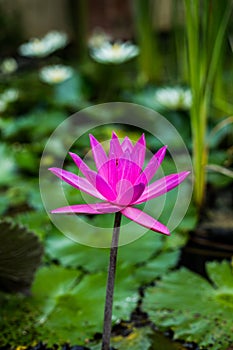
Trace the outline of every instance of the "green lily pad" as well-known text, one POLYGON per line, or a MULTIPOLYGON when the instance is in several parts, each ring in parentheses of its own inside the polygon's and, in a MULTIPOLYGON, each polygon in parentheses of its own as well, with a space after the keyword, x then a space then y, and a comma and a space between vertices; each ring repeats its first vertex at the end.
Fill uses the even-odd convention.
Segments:
POLYGON ((178 250, 174 250, 176 251, 168 251, 162 252, 157 256, 155 258, 148 261, 144 264, 136 269, 135 270, 135 279, 141 283, 142 284, 148 283, 161 276, 165 273, 170 269, 175 267, 177 264, 180 255, 180 251, 178 250))
POLYGON ((38 323, 41 324, 45 323, 50 313, 53 312, 57 304, 58 299, 68 292, 75 286, 76 280, 80 277, 81 273, 80 271, 66 269, 62 267, 52 266, 50 267, 44 267, 38 271, 34 282, 32 288, 32 301, 33 305, 37 308, 40 314, 39 316, 38 323))
POLYGON ((0 221, 0 289, 9 292, 28 292, 34 276, 35 271, 39 265, 41 260, 43 250, 38 238, 24 227, 13 223, 9 221, 0 221))
MULTIPOLYGON (((112 337, 111 342, 111 346, 114 348, 124 350, 143 350, 141 349, 147 350, 151 348, 151 345, 152 341, 149 336, 153 334, 152 330, 148 327, 143 327, 145 328, 135 328, 129 335, 125 337, 121 336, 116 336, 112 337)), ((101 344, 98 344, 90 346, 91 350, 100 350, 101 348, 101 344)))
MULTIPOLYGON (((154 331, 149 327, 135 328, 131 326, 133 325, 128 324, 128 328, 132 330, 131 331, 128 336, 121 336, 123 335, 115 336, 111 337, 111 346, 116 349, 125 350, 140 350, 144 349, 145 350, 149 349, 158 350, 184 350, 188 348, 182 346, 179 342, 175 342, 167 337, 162 333, 158 331, 154 331)), ((89 346, 91 350, 100 350, 101 346, 100 342, 97 344, 90 344, 89 346)))
POLYGON ((80 276, 80 272, 74 270, 70 270, 55 266, 41 268, 37 273, 32 287, 31 296, 17 295, 12 295, 0 294, 0 326, 1 330, 0 337, 0 344, 14 347, 16 345, 24 345, 28 346, 39 341, 46 341, 46 339, 53 339, 53 343, 58 343, 58 338, 51 328, 46 327, 46 321, 50 313, 52 313, 57 305, 57 300, 66 293, 75 285, 77 276, 80 276))
MULTIPOLYGON (((60 234, 53 234, 46 239, 46 250, 50 257, 59 261, 64 266, 77 267, 81 267, 85 270, 92 272, 106 270, 108 265, 109 255, 109 249, 92 248, 87 246, 81 245, 71 240, 60 234)), ((119 247, 118 256, 118 265, 124 264, 125 265, 133 265, 145 262, 160 251, 163 246, 163 237, 159 235, 155 235, 149 232, 136 241, 125 246, 119 247)))
MULTIPOLYGON (((37 320, 38 333, 43 335, 43 340, 49 344, 60 343, 67 341, 74 343, 80 342, 84 343, 86 338, 91 337, 97 332, 102 332, 103 317, 106 283, 106 273, 101 272, 83 276, 80 271, 66 269, 62 267, 54 266, 41 269, 37 275, 32 290, 33 295, 31 299, 31 303, 36 309, 38 315, 37 320)), ((125 268, 118 270, 114 297, 113 318, 114 324, 121 319, 127 319, 134 308, 135 308, 138 300, 137 288, 139 287, 135 281, 130 270, 125 268)))
POLYGON ((144 311, 148 312, 150 319, 158 325, 167 328, 172 328, 175 339, 182 339, 198 343, 201 348, 206 349, 207 347, 216 350, 221 350, 225 349, 233 343, 232 323, 233 307, 233 278, 232 269, 228 262, 224 261, 220 263, 214 262, 207 264, 207 272, 209 277, 213 284, 211 284, 202 277, 184 268, 180 270, 168 274, 154 287, 148 288, 143 304, 144 311))

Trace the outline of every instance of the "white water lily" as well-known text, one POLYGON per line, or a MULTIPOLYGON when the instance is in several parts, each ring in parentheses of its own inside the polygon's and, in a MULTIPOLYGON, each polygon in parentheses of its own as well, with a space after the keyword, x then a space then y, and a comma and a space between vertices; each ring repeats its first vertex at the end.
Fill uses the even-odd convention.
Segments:
POLYGON ((0 66, 1 72, 4 74, 10 74, 16 71, 18 67, 17 61, 13 58, 9 57, 7 58, 5 58, 2 62, 0 66))
POLYGON ((103 45, 107 42, 110 42, 112 38, 110 38, 112 37, 105 32, 105 31, 100 28, 96 28, 93 32, 91 36, 89 37, 88 41, 88 45, 90 49, 100 48, 103 45))
POLYGON ((56 31, 52 31, 48 33, 41 39, 36 38, 32 38, 28 43, 22 44, 19 48, 19 52, 22 56, 33 57, 45 57, 49 55, 59 49, 63 48, 67 45, 68 41, 68 38, 66 34, 62 32, 56 31))
POLYGON ((19 95, 19 91, 15 89, 11 88, 6 90, 1 94, 0 95, 1 100, 7 102, 5 103, 10 103, 16 101, 18 99, 19 95))
POLYGON ((158 103, 165 107, 173 110, 180 109, 186 110, 190 109, 192 102, 192 98, 191 91, 188 89, 177 86, 175 87, 168 87, 157 89, 156 93, 155 94, 155 98, 158 103))
POLYGON ((127 61, 135 57, 139 54, 139 48, 135 45, 130 42, 124 42, 118 41, 114 43, 106 42, 104 42, 100 47, 96 47, 91 50, 90 53, 91 57, 96 61, 100 63, 109 64, 119 64, 127 61))
POLYGON ((7 104, 3 99, 2 101, 0 96, 0 113, 4 112, 7 108, 7 104))
POLYGON ((52 85, 61 83, 70 78, 73 74, 73 70, 71 67, 62 65, 53 65, 51 66, 47 66, 42 68, 39 73, 40 79, 44 82, 52 85))
POLYGON ((0 112, 4 112, 8 107, 9 104, 17 100, 19 96, 19 91, 15 89, 11 88, 9 89, 7 89, 1 93, 0 94, 0 112))

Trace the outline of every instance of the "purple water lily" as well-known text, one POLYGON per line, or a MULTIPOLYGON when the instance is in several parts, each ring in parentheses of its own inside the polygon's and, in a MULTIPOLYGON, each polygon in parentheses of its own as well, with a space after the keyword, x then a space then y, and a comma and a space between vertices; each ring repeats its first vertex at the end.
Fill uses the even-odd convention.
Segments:
POLYGON ((186 171, 166 176, 150 184, 151 181, 164 158, 166 151, 166 146, 162 147, 151 159, 143 171, 146 149, 146 143, 144 133, 139 139, 134 146, 129 137, 125 137, 121 144, 117 136, 114 132, 110 141, 110 148, 108 156, 101 145, 92 134, 90 140, 92 151, 96 166, 97 171, 92 171, 79 156, 71 152, 70 154, 73 160, 81 172, 85 176, 82 177, 68 171, 58 168, 48 169, 58 177, 72 186, 102 201, 98 203, 72 205, 52 210, 51 213, 67 214, 72 213, 96 214, 113 213, 121 212, 124 216, 149 229, 168 235, 170 234, 168 228, 141 210, 134 206, 162 195, 179 185, 187 176, 190 172, 186 171))

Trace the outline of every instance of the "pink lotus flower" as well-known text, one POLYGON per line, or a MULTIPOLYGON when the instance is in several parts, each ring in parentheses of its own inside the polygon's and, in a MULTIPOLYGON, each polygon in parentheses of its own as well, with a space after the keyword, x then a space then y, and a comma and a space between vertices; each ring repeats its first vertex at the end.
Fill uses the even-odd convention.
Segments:
POLYGON ((58 177, 72 186, 102 201, 98 203, 73 205, 60 208, 51 211, 51 213, 67 214, 72 213, 95 214, 113 213, 120 212, 126 217, 147 228, 164 234, 169 235, 170 233, 167 227, 139 209, 134 206, 162 195, 179 185, 187 176, 191 172, 187 171, 169 175, 149 184, 164 158, 166 150, 166 146, 162 147, 151 159, 143 171, 143 166, 145 158, 146 148, 145 136, 143 134, 134 146, 128 137, 125 137, 121 145, 116 134, 114 132, 110 141, 110 148, 108 156, 100 143, 96 140, 94 136, 90 134, 90 142, 97 170, 97 172, 91 170, 79 156, 73 153, 69 153, 79 169, 85 177, 81 177, 68 171, 58 168, 48 169, 58 177))

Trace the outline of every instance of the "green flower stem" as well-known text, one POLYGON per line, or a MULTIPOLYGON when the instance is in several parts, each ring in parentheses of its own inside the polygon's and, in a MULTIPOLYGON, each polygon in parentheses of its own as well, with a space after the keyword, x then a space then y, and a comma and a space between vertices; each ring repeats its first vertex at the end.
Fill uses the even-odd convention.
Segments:
POLYGON ((104 318, 103 334, 102 341, 102 346, 101 350, 110 350, 110 343, 112 323, 112 310, 113 302, 114 286, 116 267, 117 259, 118 245, 120 229, 121 218, 122 214, 118 211, 115 215, 115 219, 113 233, 111 246, 110 253, 110 257, 107 282, 106 293, 105 305, 104 318))

